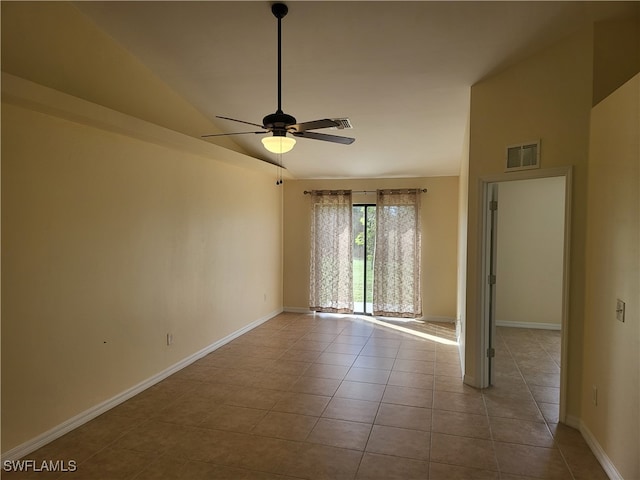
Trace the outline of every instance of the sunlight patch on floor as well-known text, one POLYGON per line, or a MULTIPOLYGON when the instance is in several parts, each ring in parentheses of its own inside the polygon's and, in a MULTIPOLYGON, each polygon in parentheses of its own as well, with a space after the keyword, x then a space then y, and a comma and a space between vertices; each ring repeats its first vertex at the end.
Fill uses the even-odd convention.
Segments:
POLYGON ((379 320, 374 317, 359 315, 358 318, 367 322, 372 323, 376 325, 384 327, 415 336, 428 340, 447 345, 452 345, 457 346, 458 342, 415 330, 398 325, 390 324, 390 323, 379 320))

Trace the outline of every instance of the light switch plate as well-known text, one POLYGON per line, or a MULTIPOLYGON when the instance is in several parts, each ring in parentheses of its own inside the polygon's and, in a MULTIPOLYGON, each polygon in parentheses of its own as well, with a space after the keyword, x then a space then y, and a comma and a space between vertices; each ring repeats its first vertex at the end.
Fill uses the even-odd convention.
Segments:
POLYGON ((625 322, 625 302, 619 299, 617 299, 616 310, 616 319, 621 322, 625 322))

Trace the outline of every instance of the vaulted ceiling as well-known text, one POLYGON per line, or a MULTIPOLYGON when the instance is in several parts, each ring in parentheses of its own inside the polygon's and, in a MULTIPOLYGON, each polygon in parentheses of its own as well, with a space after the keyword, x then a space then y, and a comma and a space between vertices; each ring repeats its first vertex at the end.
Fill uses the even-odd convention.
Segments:
MULTIPOLYGON (((299 138, 294 150, 282 156, 283 164, 295 178, 397 177, 458 175, 467 135, 471 86, 487 77, 552 44, 597 20, 615 14, 622 5, 603 2, 404 2, 289 1, 289 14, 282 20, 282 110, 302 121, 326 118, 348 117, 353 125, 352 130, 322 130, 318 132, 356 137, 356 141, 350 146, 299 138)), ((146 1, 140 2, 79 2, 74 5, 214 123, 222 133, 252 131, 254 127, 216 118, 220 115, 260 124, 264 116, 277 110, 277 24, 269 2, 185 2, 146 1)), ((233 136, 234 141, 251 156, 274 162, 280 159, 264 150, 258 134, 233 136)))

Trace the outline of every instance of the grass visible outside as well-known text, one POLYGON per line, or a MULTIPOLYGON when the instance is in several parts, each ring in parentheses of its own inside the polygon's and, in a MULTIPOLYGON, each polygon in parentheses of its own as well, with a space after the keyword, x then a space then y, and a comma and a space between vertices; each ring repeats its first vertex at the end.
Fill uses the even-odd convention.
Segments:
MULTIPOLYGON (((365 263, 364 259, 353 259, 353 278, 354 302, 363 302, 364 293, 363 290, 364 273, 365 263)), ((372 262, 367 262, 366 268, 367 286, 366 290, 367 294, 366 303, 370 303, 374 300, 372 299, 373 277, 373 266, 372 262)))

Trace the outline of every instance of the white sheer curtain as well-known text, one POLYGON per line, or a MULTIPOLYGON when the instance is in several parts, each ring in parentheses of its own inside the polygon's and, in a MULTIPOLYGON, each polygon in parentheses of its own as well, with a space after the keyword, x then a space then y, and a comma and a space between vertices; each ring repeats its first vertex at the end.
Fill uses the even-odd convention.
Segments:
POLYGON ((310 310, 319 312, 353 313, 352 214, 352 200, 351 191, 314 191, 310 193, 312 198, 311 217, 311 253, 310 276, 310 310))
POLYGON ((420 277, 421 245, 420 209, 420 190, 378 190, 376 212, 376 243, 374 261, 374 281, 373 314, 380 316, 404 317, 413 318, 422 316, 420 277))

